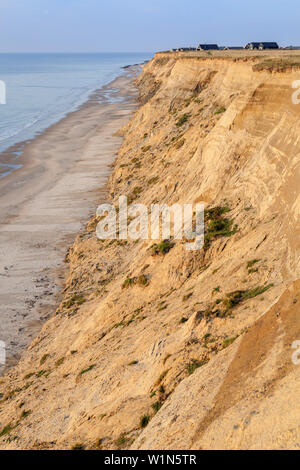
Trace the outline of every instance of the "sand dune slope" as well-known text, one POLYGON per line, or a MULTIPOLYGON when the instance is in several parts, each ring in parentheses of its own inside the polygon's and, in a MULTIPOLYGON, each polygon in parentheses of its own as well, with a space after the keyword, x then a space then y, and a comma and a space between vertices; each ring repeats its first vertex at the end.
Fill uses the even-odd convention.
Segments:
POLYGON ((32 344, 17 367, 11 370, 1 381, 0 430, 1 448, 71 448, 78 443, 85 448, 120 449, 209 449, 300 448, 299 411, 299 389, 300 367, 292 362, 292 343, 300 338, 299 256, 300 106, 292 103, 292 83, 299 78, 299 70, 291 67, 283 71, 256 69, 258 59, 200 58, 159 54, 146 66, 138 80, 142 105, 121 132, 124 137, 109 183, 110 199, 116 204, 120 195, 126 194, 132 202, 150 205, 154 202, 169 204, 203 202, 206 208, 206 234, 204 250, 187 251, 184 240, 176 240, 156 251, 151 240, 100 241, 95 236, 96 216, 68 252, 70 268, 63 302, 32 344))

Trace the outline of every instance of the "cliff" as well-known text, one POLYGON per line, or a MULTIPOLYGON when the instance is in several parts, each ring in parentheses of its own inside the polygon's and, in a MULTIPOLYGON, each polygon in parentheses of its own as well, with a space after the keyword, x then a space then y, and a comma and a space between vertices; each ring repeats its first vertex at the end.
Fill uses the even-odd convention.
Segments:
POLYGON ((47 322, 18 365, 1 379, 0 430, 0 448, 38 448, 167 449, 235 449, 298 448, 300 433, 299 381, 300 367, 292 362, 292 343, 300 338, 299 164, 300 106, 292 103, 292 83, 300 77, 296 66, 275 70, 261 65, 256 57, 235 59, 186 57, 172 54, 158 54, 144 69, 137 82, 140 92, 141 106, 121 132, 124 137, 108 185, 110 200, 117 205, 119 196, 126 194, 131 202, 179 204, 204 202, 207 231, 204 248, 199 251, 186 251, 185 241, 172 240, 156 248, 151 240, 98 240, 94 231, 99 218, 93 218, 68 252, 69 275, 66 281, 65 297, 54 316, 47 322))

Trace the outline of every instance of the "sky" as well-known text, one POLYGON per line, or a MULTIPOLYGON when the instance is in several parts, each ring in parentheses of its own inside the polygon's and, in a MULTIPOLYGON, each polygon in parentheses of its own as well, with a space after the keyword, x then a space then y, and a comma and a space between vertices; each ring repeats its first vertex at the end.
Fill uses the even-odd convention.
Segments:
POLYGON ((77 0, 0 0, 0 52, 152 52, 186 46, 195 46, 199 43, 216 43, 220 45, 237 46, 253 41, 277 41, 281 46, 292 45, 300 45, 300 0, 279 1, 275 0, 230 0, 226 1, 216 0, 77 0))

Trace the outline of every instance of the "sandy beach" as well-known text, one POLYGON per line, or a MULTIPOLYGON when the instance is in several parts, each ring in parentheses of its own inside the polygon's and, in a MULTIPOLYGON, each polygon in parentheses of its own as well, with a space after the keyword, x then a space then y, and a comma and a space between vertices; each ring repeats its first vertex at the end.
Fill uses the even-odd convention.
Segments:
POLYGON ((95 213, 97 205, 105 200, 105 183, 110 172, 110 168, 122 139, 113 134, 127 121, 136 106, 137 92, 133 83, 140 67, 134 66, 126 69, 122 75, 93 94, 87 103, 31 141, 17 145, 0 155, 0 162, 7 163, 14 152, 22 150, 22 154, 16 163, 23 166, 1 180, 0 189, 0 316, 0 340, 5 342, 7 358, 6 367, 13 365, 49 316, 53 314, 58 303, 65 276, 65 267, 64 260, 68 247, 90 216, 95 213))

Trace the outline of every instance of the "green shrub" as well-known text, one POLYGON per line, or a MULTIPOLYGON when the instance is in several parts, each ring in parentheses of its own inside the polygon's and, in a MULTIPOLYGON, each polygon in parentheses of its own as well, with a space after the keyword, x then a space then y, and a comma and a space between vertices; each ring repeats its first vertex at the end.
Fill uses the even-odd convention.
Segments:
POLYGON ((48 372, 45 370, 41 370, 36 373, 36 377, 39 378, 46 374, 48 372))
POLYGON ((145 428, 148 424, 150 420, 150 417, 147 415, 145 415, 141 417, 140 422, 140 426, 141 428, 145 428))
POLYGON ((164 310, 168 308, 168 304, 163 303, 160 305, 159 306, 157 311, 159 312, 164 310))
POLYGON ((230 338, 226 338, 223 343, 223 348, 226 348, 232 344, 237 338, 237 336, 230 338))
POLYGON ((130 278, 126 278, 122 285, 122 289, 128 288, 134 286, 132 285, 137 285, 145 287, 148 286, 149 282, 149 281, 146 275, 142 274, 137 277, 130 278))
POLYGON ((143 188, 138 186, 134 188, 132 192, 128 195, 128 200, 127 198, 128 204, 131 204, 140 194, 143 190, 143 188))
POLYGON ((177 148, 177 150, 180 149, 185 143, 185 139, 181 139, 179 140, 178 140, 174 146, 176 150, 177 148))
POLYGON ((240 290, 232 292, 228 294, 227 293, 227 298, 222 301, 225 305, 227 309, 231 309, 238 305, 240 303, 248 299, 250 299, 262 294, 268 290, 272 287, 273 287, 273 284, 270 284, 266 286, 259 286, 255 288, 248 290, 240 290))
POLYGON ((25 411, 27 410, 23 410, 22 414, 21 412, 21 417, 22 419, 28 417, 32 412, 31 410, 25 411))
POLYGON ((163 254, 167 254, 171 249, 174 245, 174 243, 169 240, 163 240, 163 241, 157 244, 154 244, 152 247, 152 251, 153 255, 163 254))
POLYGON ((253 269, 248 269, 248 273, 250 274, 253 273, 258 272, 258 268, 251 268, 253 269))
POLYGON ((116 440, 116 443, 117 447, 121 448, 125 446, 129 441, 129 439, 125 436, 127 435, 123 434, 116 440))
POLYGON ((216 111, 215 112, 214 114, 217 115, 225 112, 226 110, 227 109, 223 106, 221 107, 216 111))
POLYGON ((155 413, 157 413, 160 409, 162 405, 163 404, 159 401, 156 401, 156 402, 152 404, 152 407, 155 413))
POLYGON ((200 361, 193 359, 186 365, 186 370, 189 375, 193 374, 197 368, 202 367, 208 361, 200 361))
POLYGON ((252 260, 247 262, 247 266, 248 270, 250 268, 255 264, 261 261, 260 259, 254 259, 252 260))
POLYGON ((274 284, 272 283, 266 286, 259 286, 253 289, 249 290, 244 293, 243 297, 245 300, 248 299, 253 298, 265 292, 274 286, 274 284))
POLYGON ((71 450, 76 451, 80 451, 85 450, 85 446, 83 444, 79 443, 75 444, 74 446, 72 446, 71 450))
POLYGON ((128 364, 130 366, 138 364, 138 361, 136 360, 132 361, 128 364))
POLYGON ((27 380, 36 374, 32 373, 28 373, 28 374, 24 376, 24 380, 27 380))
POLYGON ((95 364, 90 365, 88 368, 82 370, 79 374, 79 375, 83 375, 88 372, 92 370, 95 366, 95 364))
POLYGON ((191 292, 183 296, 182 300, 183 302, 187 301, 191 296, 192 298, 193 293, 191 292))
POLYGON ((13 428, 10 424, 6 426, 1 430, 0 435, 0 437, 2 437, 10 433, 14 428, 14 426, 13 428))
POLYGON ((65 359, 63 356, 62 358, 61 358, 55 362, 55 366, 58 367, 63 364, 63 363, 65 359))
POLYGON ((149 283, 148 279, 146 275, 143 274, 139 276, 138 277, 136 281, 137 284, 141 286, 147 286, 149 283))
POLYGON ((153 177, 148 180, 148 185, 150 185, 154 184, 158 182, 159 178, 156 176, 157 177, 153 177))
POLYGON ((74 304, 78 305, 82 305, 86 300, 85 300, 84 296, 79 294, 80 295, 76 295, 72 296, 72 298, 65 302, 64 302, 63 306, 67 308, 69 308, 73 306, 74 304))
POLYGON ((224 214, 230 211, 230 208, 226 206, 216 206, 216 207, 206 210, 204 215, 205 217, 205 225, 204 248, 206 249, 210 246, 212 241, 217 238, 222 237, 227 237, 233 235, 237 230, 237 225, 233 226, 233 221, 229 219, 224 217, 224 214))
POLYGON ((134 278, 126 278, 122 285, 122 289, 124 289, 129 287, 133 285, 134 283, 134 278))
POLYGON ((186 113, 184 114, 180 117, 176 123, 177 128, 178 127, 182 127, 181 126, 188 121, 189 116, 190 115, 186 113))
POLYGON ((49 356, 49 354, 44 354, 41 359, 40 361, 40 365, 44 364, 45 362, 49 356))

